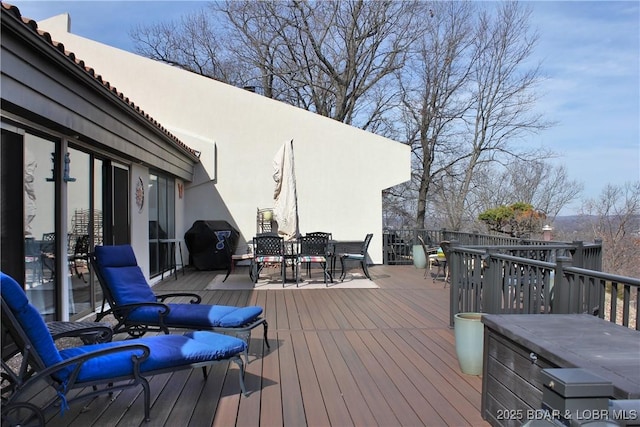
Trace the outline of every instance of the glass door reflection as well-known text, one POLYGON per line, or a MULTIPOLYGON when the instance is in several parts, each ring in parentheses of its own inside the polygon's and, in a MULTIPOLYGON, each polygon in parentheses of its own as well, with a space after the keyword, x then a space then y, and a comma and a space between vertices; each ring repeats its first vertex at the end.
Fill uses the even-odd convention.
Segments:
POLYGON ((24 162, 23 166, 24 178, 24 233, 25 241, 24 252, 25 274, 24 281, 27 294, 29 299, 43 316, 47 320, 54 320, 56 316, 56 299, 55 274, 56 256, 55 233, 55 174, 54 161, 56 150, 56 144, 52 141, 27 133, 24 136, 24 162))

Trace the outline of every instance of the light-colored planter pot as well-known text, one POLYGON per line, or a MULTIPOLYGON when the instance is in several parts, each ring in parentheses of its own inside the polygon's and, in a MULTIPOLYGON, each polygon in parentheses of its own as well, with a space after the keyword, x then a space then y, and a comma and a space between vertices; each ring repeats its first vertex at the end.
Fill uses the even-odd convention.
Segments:
POLYGON ((426 257, 421 245, 413 245, 412 253, 413 255, 413 262, 415 267, 419 269, 423 269, 426 268, 427 262, 426 257))
POLYGON ((484 332, 484 326, 482 322, 482 313, 459 313, 454 316, 454 325, 456 352, 460 367, 463 373, 471 375, 481 375, 483 368, 483 354, 484 332))

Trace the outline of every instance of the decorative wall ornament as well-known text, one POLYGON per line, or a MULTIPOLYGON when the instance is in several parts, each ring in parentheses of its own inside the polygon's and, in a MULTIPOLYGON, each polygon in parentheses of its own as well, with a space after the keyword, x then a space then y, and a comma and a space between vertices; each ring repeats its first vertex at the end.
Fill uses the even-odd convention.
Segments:
POLYGON ((144 184, 141 177, 138 177, 138 180, 136 184, 135 199, 136 197, 136 205, 138 209, 138 212, 141 213, 143 209, 144 203, 145 191, 144 184))
POLYGON ((77 178, 74 178, 70 177, 70 165, 71 161, 69 152, 65 153, 64 161, 63 180, 66 182, 75 182, 77 178))

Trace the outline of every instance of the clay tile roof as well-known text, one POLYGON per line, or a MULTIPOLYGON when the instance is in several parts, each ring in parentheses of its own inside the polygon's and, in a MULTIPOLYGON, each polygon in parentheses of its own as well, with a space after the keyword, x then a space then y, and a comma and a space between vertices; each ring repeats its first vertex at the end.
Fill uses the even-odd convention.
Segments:
POLYGON ((120 92, 107 81, 103 80, 102 76, 97 74, 94 69, 89 67, 73 53, 65 50, 64 44, 53 40, 50 33, 38 29, 38 25, 36 21, 22 16, 18 7, 4 2, 0 2, 2 9, 11 13, 15 18, 23 23, 28 28, 39 36, 43 40, 50 45, 78 67, 121 99, 126 104, 153 125, 160 130, 177 145, 181 147, 195 156, 199 153, 185 144, 178 138, 172 134, 157 121, 151 117, 132 102, 124 94, 120 92))

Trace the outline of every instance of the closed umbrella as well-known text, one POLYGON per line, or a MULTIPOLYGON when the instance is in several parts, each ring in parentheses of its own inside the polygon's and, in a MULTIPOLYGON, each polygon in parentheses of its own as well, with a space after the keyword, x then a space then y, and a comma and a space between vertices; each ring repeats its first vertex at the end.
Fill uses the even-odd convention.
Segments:
POLYGON ((278 226, 278 233, 283 236, 286 240, 291 240, 299 237, 298 213, 296 183, 293 147, 293 140, 285 143, 281 146, 273 160, 274 171, 273 178, 275 182, 274 201, 274 216, 278 226))

